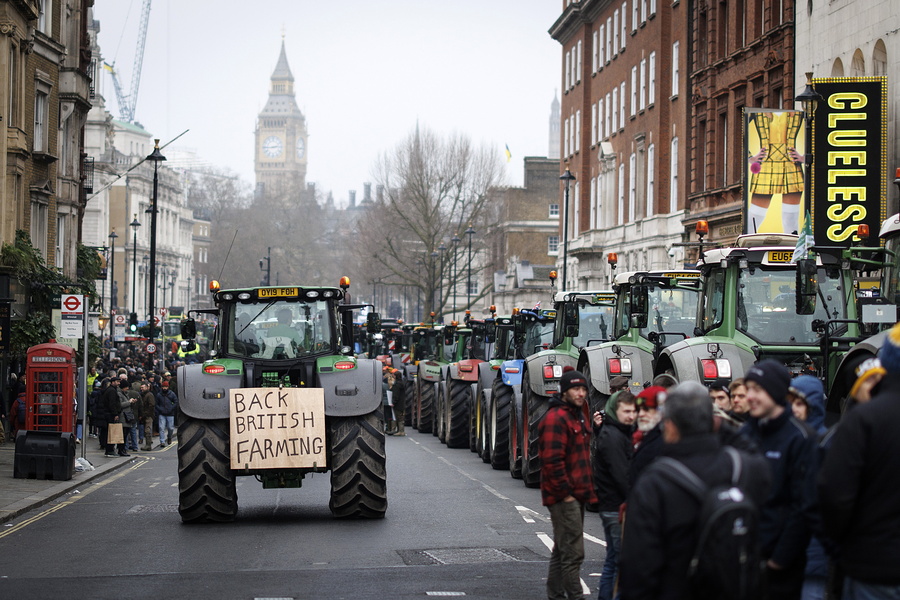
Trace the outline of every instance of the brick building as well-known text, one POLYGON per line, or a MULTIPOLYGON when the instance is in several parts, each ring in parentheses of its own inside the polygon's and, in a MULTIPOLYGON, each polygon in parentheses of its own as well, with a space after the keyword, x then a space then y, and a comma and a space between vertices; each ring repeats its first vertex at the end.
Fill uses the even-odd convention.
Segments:
MULTIPOLYGON (((548 33, 562 45, 563 69, 562 85, 560 175, 568 168, 575 179, 570 185, 567 231, 560 232, 567 242, 567 282, 560 284, 569 289, 596 289, 610 286, 612 274, 606 258, 609 253, 617 253, 619 270, 666 268, 674 265, 680 257, 672 256, 673 244, 682 240, 684 208, 687 196, 686 160, 687 120, 687 3, 658 0, 563 0, 563 11, 548 33)), ((563 185, 557 188, 561 206, 566 205, 563 185)))
POLYGON ((721 244, 731 244, 742 231, 742 187, 745 159, 743 155, 743 108, 794 109, 795 90, 802 91, 805 80, 795 89, 794 48, 794 1, 742 0, 738 2, 713 2, 702 0, 692 3, 689 82, 691 111, 689 151, 690 168, 689 213, 684 223, 687 232, 693 232, 696 221, 701 219, 709 221, 709 240, 721 244))

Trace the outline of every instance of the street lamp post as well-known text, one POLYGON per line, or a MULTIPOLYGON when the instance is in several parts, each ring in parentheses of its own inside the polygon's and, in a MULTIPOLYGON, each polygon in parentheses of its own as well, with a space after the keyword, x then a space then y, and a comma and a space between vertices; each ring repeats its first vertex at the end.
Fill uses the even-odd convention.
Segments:
POLYGON ((467 309, 471 309, 471 285, 472 263, 472 237, 476 232, 470 222, 464 234, 468 236, 468 263, 467 286, 467 309))
POLYGON ((568 231, 569 197, 570 183, 576 179, 567 167, 560 179, 564 181, 564 212, 562 228, 563 232, 563 250, 562 273, 562 290, 568 290, 567 275, 567 253, 568 231))
MULTIPOLYGON (((447 250, 446 245, 442 242, 438 248, 440 252, 440 257, 439 288, 439 297, 438 304, 441 309, 441 319, 442 317, 443 295, 444 267, 444 255, 447 250)), ((439 311, 435 311, 436 313, 439 311)))
POLYGON ((136 309, 136 304, 135 304, 137 293, 136 283, 137 267, 137 261, 136 257, 137 249, 137 245, 136 240, 137 236, 137 232, 141 224, 137 219, 137 214, 135 214, 133 220, 129 225, 133 230, 133 271, 132 286, 130 294, 131 296, 131 313, 135 313, 136 309))
MULTIPOLYGON (((150 248, 150 280, 149 303, 149 323, 150 343, 154 344, 155 331, 154 327, 155 305, 156 271, 156 249, 158 190, 158 166, 160 161, 166 160, 166 157, 161 154, 159 147, 159 140, 155 138, 155 147, 152 153, 146 158, 154 163, 153 189, 152 204, 150 209, 151 215, 150 248)), ((154 363, 152 355, 149 364, 151 372, 154 369, 154 363)))
POLYGON ((805 152, 804 161, 805 165, 804 180, 804 214, 810 210, 811 196, 811 169, 813 158, 811 144, 811 129, 813 117, 819 101, 823 101, 823 97, 815 90, 812 81, 813 72, 806 72, 807 83, 804 89, 794 100, 800 103, 804 112, 805 124, 805 152))
POLYGON ((110 296, 110 309, 114 314, 117 306, 117 290, 114 265, 115 261, 115 242, 118 236, 113 228, 112 232, 109 234, 111 259, 110 260, 111 285, 110 296))
POLYGON ((453 245, 453 275, 451 283, 453 287, 453 317, 451 320, 456 317, 457 305, 457 286, 458 264, 458 257, 457 253, 458 245, 461 240, 462 239, 455 233, 451 241, 453 245))
POLYGON ((267 247, 267 256, 260 259, 259 264, 261 270, 265 272, 265 278, 261 285, 266 286, 271 286, 271 247, 267 247), (265 268, 263 268, 263 264, 264 260, 266 264, 265 268))

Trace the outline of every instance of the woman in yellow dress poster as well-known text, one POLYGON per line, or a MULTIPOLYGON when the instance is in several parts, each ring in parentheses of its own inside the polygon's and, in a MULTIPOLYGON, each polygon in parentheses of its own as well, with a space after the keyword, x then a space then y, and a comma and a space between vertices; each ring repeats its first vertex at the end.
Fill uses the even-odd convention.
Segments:
POLYGON ((803 113, 798 111, 748 110, 747 140, 749 159, 749 201, 746 213, 746 232, 796 233, 799 229, 799 218, 804 189, 803 155, 797 148, 797 137, 803 126, 803 113), (768 215, 774 196, 780 196, 780 228, 777 222, 777 214, 768 215), (769 219, 763 232, 763 222, 769 219))

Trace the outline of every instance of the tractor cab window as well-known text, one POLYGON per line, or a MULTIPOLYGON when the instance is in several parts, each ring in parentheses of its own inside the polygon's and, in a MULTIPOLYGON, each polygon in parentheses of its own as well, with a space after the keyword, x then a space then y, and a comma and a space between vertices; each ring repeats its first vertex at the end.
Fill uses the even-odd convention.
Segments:
MULTIPOLYGON (((702 285, 704 289, 702 296, 702 302, 698 308, 700 317, 700 325, 704 332, 708 332, 722 324, 724 308, 725 284, 726 271, 722 269, 716 269, 705 278, 702 285)), ((739 291, 739 305, 741 303, 739 291)))
POLYGON ((553 341, 554 331, 554 321, 529 321, 526 326, 526 331, 525 342, 523 348, 523 358, 541 350, 549 348, 553 341))
POLYGON ((796 270, 792 268, 779 268, 760 265, 741 270, 739 282, 737 327, 755 339, 768 344, 819 344, 819 336, 812 328, 812 320, 844 319, 846 314, 843 292, 841 288, 840 272, 837 267, 818 267, 819 292, 815 313, 811 315, 797 315, 796 310, 795 288, 796 282, 796 270))
POLYGON ((884 288, 881 292, 882 296, 895 305, 900 306, 900 236, 896 236, 885 240, 885 247, 888 252, 886 257, 889 262, 885 267, 883 273, 884 288))
MULTIPOLYGON (((649 305, 648 326, 647 330, 642 330, 642 335, 648 330, 663 334, 668 333, 679 334, 689 337, 693 336, 698 300, 698 290, 679 287, 670 288, 666 287, 652 287, 649 292, 649 305)), ((685 338, 682 335, 661 335, 664 347, 685 338)))
POLYGON ((229 353, 253 358, 276 359, 289 359, 325 351, 332 352, 333 324, 327 303, 323 301, 302 302, 281 300, 273 300, 267 303, 229 305, 227 316, 229 320, 228 347, 229 353))
POLYGON ((573 345, 582 349, 589 344, 596 344, 612 339, 615 308, 609 305, 594 305, 579 302, 579 335, 573 339, 573 345))

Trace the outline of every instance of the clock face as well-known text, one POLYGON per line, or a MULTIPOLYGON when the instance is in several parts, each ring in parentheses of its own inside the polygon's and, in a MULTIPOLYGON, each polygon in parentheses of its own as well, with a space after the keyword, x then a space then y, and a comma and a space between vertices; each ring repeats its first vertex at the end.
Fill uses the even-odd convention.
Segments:
POLYGON ((298 138, 296 145, 297 158, 302 159, 305 153, 305 144, 303 138, 298 138))
POLYGON ((263 150, 266 156, 271 158, 275 158, 281 155, 283 148, 281 139, 276 136, 270 136, 263 141, 263 150))

